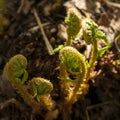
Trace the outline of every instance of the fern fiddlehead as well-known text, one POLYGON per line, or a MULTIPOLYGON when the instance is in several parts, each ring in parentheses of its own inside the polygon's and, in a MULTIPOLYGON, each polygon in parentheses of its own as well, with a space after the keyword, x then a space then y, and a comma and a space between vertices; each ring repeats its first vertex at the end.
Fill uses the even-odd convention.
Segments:
POLYGON ((13 82, 11 83, 15 85, 16 84, 22 84, 27 80, 28 74, 26 70, 27 64, 27 59, 22 55, 15 55, 15 56, 11 58, 4 68, 4 73, 9 80, 13 82))
POLYGON ((85 40, 86 44, 91 44, 92 48, 92 51, 90 57, 89 62, 87 62, 83 56, 76 50, 71 47, 65 47, 60 50, 60 52, 59 56, 61 64, 60 63, 61 68, 60 73, 61 79, 65 79, 68 81, 72 81, 70 82, 75 83, 75 81, 79 81, 77 78, 83 80, 80 80, 82 84, 80 86, 80 82, 77 83, 75 89, 72 91, 77 91, 80 87, 80 92, 83 89, 84 92, 84 87, 86 87, 89 79, 93 70, 95 66, 96 61, 99 56, 101 57, 110 46, 108 40, 106 36, 103 32, 98 29, 98 26, 92 19, 88 18, 84 18, 80 19, 73 9, 70 9, 69 8, 67 17, 65 18, 65 22, 67 25, 67 29, 68 39, 66 42, 66 46, 72 45, 71 44, 71 39, 73 38, 77 35, 81 33, 81 37, 82 35, 84 40, 85 40), (104 40, 104 41, 107 46, 103 48, 99 49, 98 46, 98 40, 100 39, 104 40), (72 76, 73 79, 75 78, 76 80, 71 80, 70 76, 72 76), (81 58, 82 58, 82 60, 80 60, 81 58), (83 61, 83 57, 84 59, 83 61), (85 67, 86 66, 88 67, 85 67), (87 74, 84 74, 85 73, 87 74))
POLYGON ((4 75, 9 81, 13 87, 13 88, 18 90, 16 91, 22 96, 24 100, 28 105, 32 107, 33 111, 34 112, 35 112, 39 111, 40 107, 39 105, 28 92, 25 86, 24 87, 24 82, 27 80, 28 74, 26 70, 27 64, 27 60, 23 55, 19 54, 14 56, 7 62, 4 68, 4 73, 3 73, 4 75))
POLYGON ((88 70, 87 74, 87 79, 90 79, 88 77, 89 77, 92 70, 94 66, 95 62, 96 59, 98 55, 97 56, 98 49, 97 48, 97 44, 96 35, 97 25, 94 21, 89 18, 85 18, 81 20, 81 27, 83 30, 83 34, 84 40, 85 40, 87 44, 92 44, 92 52, 91 57, 89 63, 88 70))
MULTIPOLYGON (((37 77, 33 78, 31 78, 33 79, 29 81, 29 85, 31 90, 32 90, 33 94, 34 97, 38 97, 42 95, 49 94, 51 94, 49 93, 53 90, 53 86, 51 82, 43 78, 37 77)), ((39 97, 38 100, 39 102, 39 97)))
MULTIPOLYGON (((74 88, 73 89, 72 93, 69 97, 69 101, 74 102, 77 96, 77 92, 79 91, 80 86, 83 82, 86 76, 87 70, 86 64, 85 61, 85 57, 81 54, 74 48, 69 46, 65 47, 64 47, 60 52, 59 56, 61 65, 65 67, 63 68, 67 71, 65 72, 69 74, 67 80, 73 83, 74 88), (73 79, 70 78, 70 74, 73 78, 73 79)), ((62 73, 60 77, 62 78, 60 79, 63 79, 66 83, 66 79, 61 77, 65 77, 62 73)), ((64 69, 60 70, 63 71, 63 70, 64 69)))
POLYGON ((72 45, 71 44, 71 39, 78 34, 81 26, 80 25, 80 19, 73 8, 72 8, 68 10, 67 17, 65 18, 65 22, 67 25, 67 32, 68 38, 66 42, 66 46, 72 45))
POLYGON ((109 42, 106 36, 102 31, 98 30, 98 26, 92 19, 88 18, 85 18, 81 19, 81 28, 83 31, 83 37, 86 43, 88 44, 92 44, 92 51, 90 59, 88 65, 88 71, 86 77, 87 75, 86 79, 86 83, 88 81, 90 77, 90 73, 93 71, 95 64, 96 59, 100 56, 101 57, 110 46, 109 42), (103 48, 99 49, 98 46, 98 39, 103 39, 105 43, 107 46, 103 48))
POLYGON ((24 100, 28 105, 32 107, 33 114, 34 113, 38 112, 43 109, 51 110, 54 106, 54 104, 51 98, 50 97, 50 93, 53 89, 53 86, 51 82, 43 78, 37 77, 36 77, 31 80, 27 81, 28 76, 28 74, 26 70, 27 64, 27 59, 22 55, 19 54, 14 56, 8 61, 9 62, 5 65, 4 70, 4 75, 10 82, 14 89, 17 89, 17 92, 22 96, 24 100), (23 84, 25 83, 26 80, 27 82, 27 85, 23 84))
POLYGON ((88 82, 91 76, 91 74, 94 69, 96 62, 97 58, 102 56, 105 52, 110 46, 109 42, 105 34, 105 33, 98 29, 98 26, 92 19, 88 18, 79 18, 79 17, 76 13, 73 8, 71 9, 69 9, 68 12, 66 19, 65 17, 65 22, 67 25, 67 33, 68 37, 64 45, 63 46, 59 46, 55 51, 59 51, 60 67, 61 91, 61 95, 66 99, 64 99, 65 101, 64 105, 66 105, 66 110, 64 110, 69 112, 63 115, 67 116, 66 117, 66 119, 71 109, 71 105, 76 102, 78 94, 83 94, 87 92, 89 87, 88 82), (74 48, 69 46, 71 45, 71 40, 78 37, 80 37, 84 39, 87 45, 91 44, 92 48, 91 54, 90 55, 89 60, 85 59, 85 57, 74 48), (101 48, 98 48, 98 40, 101 39, 102 39, 106 46, 101 48))
POLYGON ((51 91, 53 90, 53 86, 51 82, 43 78, 39 77, 33 77, 35 78, 31 78, 33 79, 29 81, 28 85, 30 92, 33 96, 35 99, 36 97, 36 99, 45 109, 52 110, 53 107, 54 109, 54 103, 51 98, 50 95, 51 91))

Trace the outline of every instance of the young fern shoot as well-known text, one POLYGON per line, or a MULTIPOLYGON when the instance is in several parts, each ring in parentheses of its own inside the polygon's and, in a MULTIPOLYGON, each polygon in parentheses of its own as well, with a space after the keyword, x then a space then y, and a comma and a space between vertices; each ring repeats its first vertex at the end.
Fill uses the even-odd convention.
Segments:
POLYGON ((39 112, 43 109, 48 110, 50 110, 54 107, 53 102, 50 97, 50 93, 53 89, 53 87, 52 83, 47 80, 44 79, 39 77, 35 78, 34 78, 27 83, 28 73, 26 70, 27 64, 27 60, 23 55, 19 54, 14 56, 13 56, 5 66, 4 69, 4 75, 10 83, 15 90, 17 90, 18 94, 20 94, 23 98, 26 103, 32 108, 32 112, 35 113, 39 112), (23 84, 26 82, 27 85, 23 84))
POLYGON ((35 78, 31 78, 33 79, 29 81, 28 86, 29 90, 32 95, 33 97, 34 95, 34 97, 37 101, 39 103, 43 106, 41 107, 45 107, 43 108, 46 109, 50 111, 54 108, 54 103, 50 96, 51 91, 53 90, 53 86, 51 82, 43 78, 39 77, 33 77, 35 78))
POLYGON ((79 32, 80 34, 81 23, 79 15, 78 16, 77 11, 74 10, 76 9, 71 8, 68 10, 67 17, 65 18, 65 22, 67 26, 66 33, 67 31, 67 39, 64 45, 59 45, 56 49, 55 47, 54 52, 58 52, 63 48, 66 46, 71 46, 71 43, 72 39, 73 39, 80 35, 79 32))
POLYGON ((94 69, 97 58, 102 56, 105 52, 110 46, 109 42, 105 34, 105 33, 98 29, 98 26, 92 19, 88 18, 79 18, 73 9, 70 9, 69 8, 67 17, 65 18, 65 22, 67 25, 67 30, 68 38, 63 48, 61 48, 59 53, 60 65, 60 78, 62 82, 61 83, 61 88, 64 94, 64 96, 68 94, 68 97, 66 98, 68 102, 68 103, 73 104, 77 99, 77 95, 80 94, 86 93, 86 92, 88 89, 88 82, 91 76, 91 74, 94 69), (89 61, 86 60, 84 56, 75 49, 72 47, 70 47, 72 38, 78 37, 79 33, 81 35, 80 37, 84 39, 87 45, 91 44, 92 48, 92 51, 90 55, 89 61), (102 39, 106 45, 106 46, 102 48, 98 48, 98 40, 101 39, 102 39))
POLYGON ((4 68, 4 72, 3 75, 7 78, 14 89, 16 89, 18 93, 22 96, 24 100, 28 105, 32 107, 33 112, 35 112, 39 111, 40 107, 38 103, 33 99, 32 95, 29 94, 25 86, 24 85, 25 81, 27 81, 28 75, 27 71, 26 70, 27 64, 27 60, 23 55, 19 54, 14 56, 7 62, 4 68))
POLYGON ((102 57, 102 56, 105 52, 110 46, 109 42, 106 36, 102 31, 98 30, 98 26, 92 19, 88 18, 85 18, 81 19, 81 28, 83 32, 83 37, 86 43, 87 44, 91 44, 92 46, 92 51, 88 65, 88 69, 87 67, 88 71, 86 77, 86 81, 87 83, 90 77, 90 75, 94 69, 95 63, 98 57, 102 57), (100 39, 104 40, 104 41, 107 46, 100 49, 98 47, 98 40, 100 39))
POLYGON ((65 22, 67 25, 67 32, 68 38, 66 42, 66 46, 70 46, 71 45, 71 41, 79 32, 81 26, 80 25, 80 19, 78 15, 76 13, 78 12, 76 11, 72 8, 68 10, 68 13, 66 19, 65 17, 65 22))
MULTIPOLYGON (((77 98, 77 94, 81 93, 83 91, 79 91, 80 86, 81 86, 84 81, 85 77, 86 77, 87 69, 85 61, 85 57, 81 54, 74 48, 69 46, 67 46, 63 48, 60 52, 59 56, 61 69, 60 70, 60 79, 62 79, 62 86, 65 84, 63 83, 70 82, 71 85, 72 83, 72 88, 69 87, 71 86, 68 86, 69 88, 66 89, 74 89, 69 93, 68 99, 67 97, 68 104, 69 102, 70 104, 75 102, 77 98), (73 78, 70 78, 71 77, 73 78)), ((65 85, 64 89, 66 87, 65 85)))
POLYGON ((19 54, 20 55, 16 55, 9 60, 9 62, 5 65, 4 70, 4 74, 7 78, 8 80, 12 82, 13 86, 15 86, 17 84, 25 84, 23 83, 27 80, 28 76, 28 72, 26 70, 27 64, 27 60, 24 56, 19 54))

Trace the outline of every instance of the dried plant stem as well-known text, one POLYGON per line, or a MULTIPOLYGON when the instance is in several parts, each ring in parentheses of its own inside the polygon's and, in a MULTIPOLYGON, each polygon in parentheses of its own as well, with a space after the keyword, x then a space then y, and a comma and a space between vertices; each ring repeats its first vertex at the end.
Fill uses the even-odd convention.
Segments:
POLYGON ((50 55, 53 55, 54 53, 53 49, 44 31, 40 18, 38 16, 37 12, 35 8, 33 8, 33 13, 35 17, 40 29, 44 39, 48 52, 50 55))
POLYGON ((118 3, 111 2, 107 0, 108 1, 104 0, 108 5, 118 8, 120 8, 120 4, 118 3))
POLYGON ((16 105, 21 111, 25 110, 26 109, 22 106, 23 105, 19 103, 16 99, 12 98, 11 99, 4 101, 6 102, 0 103, 0 110, 6 107, 10 104, 12 103, 16 105))
POLYGON ((89 120, 90 120, 89 111, 96 108, 101 107, 105 105, 112 104, 110 103, 115 103, 116 100, 114 99, 112 100, 106 101, 102 103, 94 104, 96 105, 91 105, 87 107, 85 112, 86 114, 86 119, 89 120))
POLYGON ((24 5, 25 0, 21 0, 21 4, 17 11, 18 15, 20 13, 24 5))

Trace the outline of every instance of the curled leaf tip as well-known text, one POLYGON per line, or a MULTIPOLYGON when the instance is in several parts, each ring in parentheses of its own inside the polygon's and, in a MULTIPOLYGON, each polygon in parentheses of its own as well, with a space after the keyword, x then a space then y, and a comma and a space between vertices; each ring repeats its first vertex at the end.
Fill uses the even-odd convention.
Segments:
POLYGON ((26 57, 22 56, 24 55, 19 54, 14 56, 7 62, 7 63, 4 68, 4 74, 7 78, 9 80, 13 82, 13 83, 17 83, 24 82, 27 80, 27 73, 26 69, 27 65, 27 61, 26 57))
POLYGON ((65 67, 68 72, 73 75, 85 74, 84 75, 86 74, 86 70, 85 57, 81 54, 74 48, 69 46, 65 47, 60 51, 59 57, 61 62, 65 67))
POLYGON ((90 44, 94 42, 93 38, 95 37, 95 33, 98 26, 92 19, 88 18, 85 18, 81 19, 81 26, 83 30, 83 35, 84 39, 88 45, 89 44, 90 44))
POLYGON ((53 86, 51 82, 43 78, 39 77, 34 77, 33 79, 29 81, 29 88, 30 88, 32 93, 34 97, 41 96, 39 95, 51 94, 49 93, 53 90, 53 86))
POLYGON ((71 8, 68 10, 67 17, 65 19, 65 23, 68 25, 67 30, 67 32, 68 36, 72 37, 78 34, 81 26, 80 25, 80 19, 73 8, 71 8))

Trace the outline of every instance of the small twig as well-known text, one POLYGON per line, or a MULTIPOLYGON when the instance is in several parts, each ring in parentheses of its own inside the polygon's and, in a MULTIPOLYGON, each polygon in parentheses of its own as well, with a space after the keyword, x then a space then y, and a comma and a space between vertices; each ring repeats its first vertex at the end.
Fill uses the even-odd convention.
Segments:
POLYGON ((24 5, 25 0, 21 0, 21 4, 17 11, 18 15, 20 13, 24 5))
POLYGON ((53 49, 44 31, 40 18, 38 16, 37 12, 35 8, 33 8, 33 13, 35 17, 40 29, 44 39, 48 52, 50 55, 53 55, 54 53, 53 49))
POLYGON ((115 7, 120 8, 120 4, 118 3, 116 3, 104 0, 108 5, 115 7))
MULTIPOLYGON (((28 31, 33 31, 33 32, 38 30, 39 29, 40 29, 38 25, 36 26, 31 27, 33 28, 28 29, 28 31)), ((41 25, 44 27, 48 25, 50 25, 50 23, 48 22, 44 23, 41 25)))
POLYGON ((0 110, 6 107, 10 104, 11 104, 11 103, 16 105, 21 111, 25 110, 25 109, 16 99, 12 98, 11 99, 4 101, 6 102, 0 103, 0 110))
POLYGON ((87 109, 86 111, 85 109, 86 119, 86 120, 90 120, 89 114, 87 109))
POLYGON ((114 100, 109 100, 111 101, 108 101, 101 103, 89 106, 85 109, 89 110, 92 109, 103 106, 104 105, 106 105, 114 102, 114 100))
POLYGON ((114 102, 115 102, 115 100, 112 100, 108 101, 101 103, 89 106, 86 108, 86 112, 85 110, 87 120, 91 120, 90 119, 88 111, 95 108, 100 107, 105 105, 110 104, 114 102))
POLYGON ((118 51, 119 53, 120 51, 120 38, 118 39, 119 38, 115 38, 115 45, 118 51))

